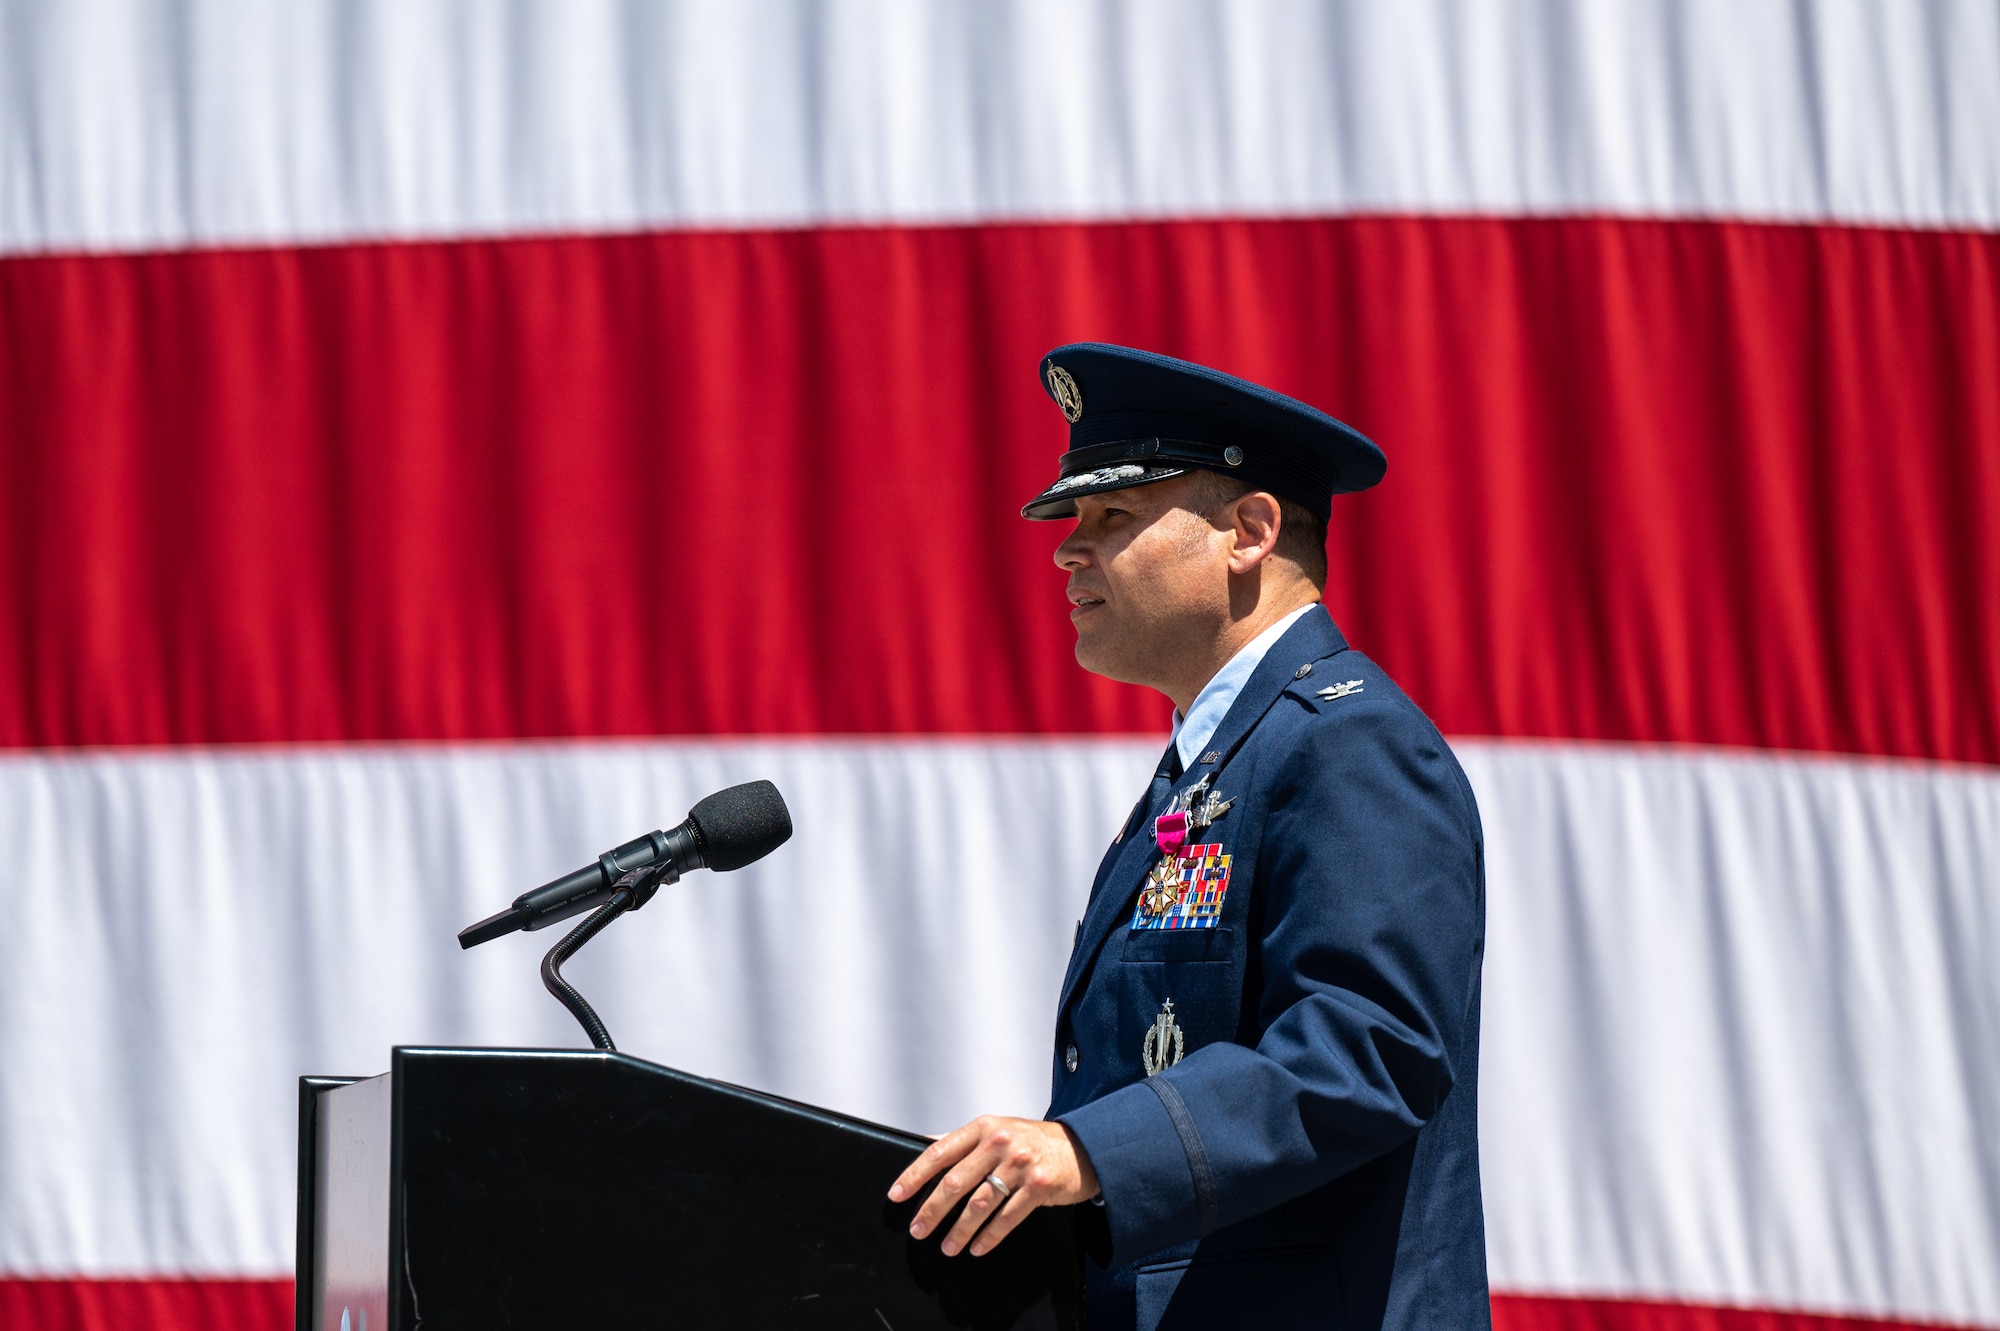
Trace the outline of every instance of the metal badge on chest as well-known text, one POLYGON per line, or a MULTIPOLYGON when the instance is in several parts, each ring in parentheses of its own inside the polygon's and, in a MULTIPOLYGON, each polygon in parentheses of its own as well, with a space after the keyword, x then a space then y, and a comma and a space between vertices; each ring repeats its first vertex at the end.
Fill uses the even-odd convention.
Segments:
POLYGON ((1176 1022, 1172 1000, 1168 999, 1145 1036, 1142 1052, 1142 1060, 1146 1076, 1150 1077, 1179 1062, 1184 1055, 1184 1031, 1176 1022))

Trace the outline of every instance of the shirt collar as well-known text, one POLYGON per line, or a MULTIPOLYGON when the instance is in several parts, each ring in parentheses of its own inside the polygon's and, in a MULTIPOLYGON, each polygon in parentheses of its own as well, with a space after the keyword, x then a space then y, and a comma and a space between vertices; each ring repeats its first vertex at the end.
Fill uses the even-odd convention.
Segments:
POLYGON ((1203 748, 1213 736, 1240 692, 1270 649, 1294 623, 1309 611, 1318 608, 1316 603, 1295 610, 1274 623, 1243 647, 1197 694, 1185 717, 1176 710, 1172 735, 1184 770, 1192 768, 1203 748))

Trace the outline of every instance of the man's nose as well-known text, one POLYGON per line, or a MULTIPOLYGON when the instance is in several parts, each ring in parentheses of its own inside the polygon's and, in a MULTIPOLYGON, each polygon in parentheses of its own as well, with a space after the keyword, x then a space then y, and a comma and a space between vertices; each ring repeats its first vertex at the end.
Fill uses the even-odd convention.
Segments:
POLYGON ((1081 539, 1080 530, 1075 530, 1056 548, 1053 558, 1057 566, 1066 571, 1073 571, 1086 566, 1090 563, 1087 544, 1081 539))

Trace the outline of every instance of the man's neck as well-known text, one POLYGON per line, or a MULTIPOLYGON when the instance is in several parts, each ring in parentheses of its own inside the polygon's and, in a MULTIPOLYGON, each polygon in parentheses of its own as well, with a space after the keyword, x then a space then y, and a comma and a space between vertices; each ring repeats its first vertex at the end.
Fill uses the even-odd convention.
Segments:
POLYGON ((1246 646, 1266 630, 1293 612, 1316 603, 1319 599, 1317 590, 1308 585, 1297 594, 1281 598, 1273 597, 1262 598, 1250 615, 1228 621, 1216 636, 1213 647, 1198 678, 1178 685, 1169 694, 1179 714, 1185 716, 1202 689, 1246 646))

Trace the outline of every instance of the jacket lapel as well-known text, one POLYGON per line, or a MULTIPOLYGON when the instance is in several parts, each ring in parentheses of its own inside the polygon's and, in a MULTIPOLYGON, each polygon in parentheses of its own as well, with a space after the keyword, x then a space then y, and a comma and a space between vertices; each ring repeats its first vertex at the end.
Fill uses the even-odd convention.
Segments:
MULTIPOLYGON (((1299 667, 1346 650, 1348 644, 1323 607, 1307 612, 1273 644, 1237 696, 1205 750, 1221 754, 1216 764, 1194 762, 1174 786, 1176 796, 1206 775, 1218 774, 1295 677, 1299 667)), ((1139 886, 1158 854, 1152 833, 1152 809, 1140 818, 1138 827, 1100 867, 1065 978, 1058 1011, 1066 1011, 1074 993, 1093 966, 1096 954, 1132 907, 1139 886)))

